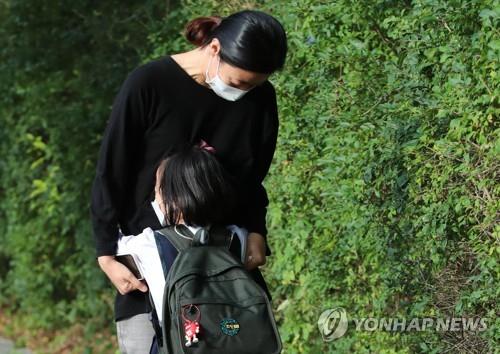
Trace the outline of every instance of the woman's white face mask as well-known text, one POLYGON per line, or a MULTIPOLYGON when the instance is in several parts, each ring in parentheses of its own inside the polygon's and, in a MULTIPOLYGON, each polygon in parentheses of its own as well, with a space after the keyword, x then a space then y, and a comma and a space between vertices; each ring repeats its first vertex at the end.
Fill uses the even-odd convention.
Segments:
POLYGON ((251 90, 242 90, 234 87, 227 84, 222 80, 218 74, 219 72, 220 60, 220 56, 215 76, 211 79, 209 79, 208 74, 209 69, 213 56, 209 60, 205 74, 205 81, 216 94, 221 97, 227 100, 231 101, 235 101, 241 98, 245 94, 251 90))

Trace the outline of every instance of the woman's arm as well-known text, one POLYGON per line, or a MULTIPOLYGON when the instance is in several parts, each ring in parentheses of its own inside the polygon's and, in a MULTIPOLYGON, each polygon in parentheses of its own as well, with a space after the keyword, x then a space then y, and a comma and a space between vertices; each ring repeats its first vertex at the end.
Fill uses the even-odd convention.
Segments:
POLYGON ((267 232, 266 221, 267 207, 269 203, 267 192, 263 184, 263 182, 270 168, 273 158, 277 142, 279 123, 275 89, 270 82, 269 84, 270 90, 266 93, 268 98, 267 103, 264 107, 264 123, 261 134, 261 141, 259 145, 259 158, 254 169, 253 177, 250 182, 251 186, 245 217, 245 227, 249 230, 247 254, 247 268, 251 269, 257 266, 265 264, 265 256, 270 255, 271 252, 267 244, 267 232))
POLYGON ((134 161, 138 160, 137 152, 142 150, 136 147, 142 143, 142 137, 147 125, 147 117, 148 95, 147 82, 143 67, 139 67, 130 73, 124 82, 115 98, 110 116, 100 148, 95 177, 92 188, 91 197, 91 216, 98 260, 100 266, 121 294, 137 289, 145 292, 148 288, 135 278, 127 268, 114 259, 118 237, 118 222, 122 211, 120 207, 123 203, 124 198, 130 191, 128 189, 132 174, 136 172, 134 161))
POLYGON ((136 163, 141 157, 143 133, 147 126, 147 115, 148 97, 147 84, 143 70, 139 67, 130 73, 115 98, 110 116, 99 151, 97 166, 91 194, 91 215, 96 246, 97 256, 111 255, 115 254, 118 235, 118 227, 119 217, 122 213, 121 207, 126 197, 130 195, 130 181, 134 180, 134 175, 137 171, 136 163))

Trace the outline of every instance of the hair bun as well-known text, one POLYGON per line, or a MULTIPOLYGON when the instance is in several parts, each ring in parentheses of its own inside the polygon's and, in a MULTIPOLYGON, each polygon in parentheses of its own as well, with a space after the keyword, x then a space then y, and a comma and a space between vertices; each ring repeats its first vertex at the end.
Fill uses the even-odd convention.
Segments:
POLYGON ((199 17, 192 20, 188 22, 185 28, 185 36, 187 40, 197 46, 203 45, 207 40, 209 36, 222 21, 222 17, 218 16, 210 16, 206 17, 199 17))

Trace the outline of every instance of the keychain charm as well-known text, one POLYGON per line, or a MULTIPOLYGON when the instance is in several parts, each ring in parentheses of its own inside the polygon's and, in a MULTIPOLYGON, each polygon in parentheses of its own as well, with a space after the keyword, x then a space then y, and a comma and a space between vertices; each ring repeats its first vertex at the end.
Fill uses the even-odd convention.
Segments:
POLYGON ((199 332, 200 328, 199 322, 201 315, 199 308, 196 305, 190 304, 183 306, 181 314, 184 324, 185 339, 186 341, 185 346, 190 347, 193 343, 197 343, 199 340, 197 336, 199 332), (196 312, 196 316, 194 320, 188 319, 185 314, 186 308, 189 312, 194 308, 196 312))

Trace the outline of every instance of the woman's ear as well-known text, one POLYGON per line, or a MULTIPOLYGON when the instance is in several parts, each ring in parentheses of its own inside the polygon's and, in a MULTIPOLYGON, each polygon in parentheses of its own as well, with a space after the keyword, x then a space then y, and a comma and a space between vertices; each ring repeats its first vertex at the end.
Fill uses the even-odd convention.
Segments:
POLYGON ((210 55, 218 55, 220 51, 221 46, 219 41, 217 38, 213 38, 211 42, 208 44, 207 49, 210 55))

